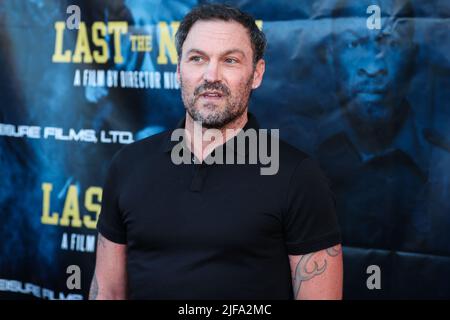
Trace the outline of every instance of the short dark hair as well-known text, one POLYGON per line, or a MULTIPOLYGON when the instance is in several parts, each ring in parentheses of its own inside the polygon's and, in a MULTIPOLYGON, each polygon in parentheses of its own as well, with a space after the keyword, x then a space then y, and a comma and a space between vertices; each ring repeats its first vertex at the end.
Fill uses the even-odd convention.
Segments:
POLYGON ((234 21, 239 23, 248 30, 253 51, 253 61, 255 65, 263 57, 266 46, 266 39, 264 34, 257 26, 253 17, 232 6, 221 4, 203 4, 192 9, 182 20, 175 36, 176 48, 179 57, 181 57, 182 47, 189 32, 194 23, 200 20, 206 21, 213 20, 234 21))

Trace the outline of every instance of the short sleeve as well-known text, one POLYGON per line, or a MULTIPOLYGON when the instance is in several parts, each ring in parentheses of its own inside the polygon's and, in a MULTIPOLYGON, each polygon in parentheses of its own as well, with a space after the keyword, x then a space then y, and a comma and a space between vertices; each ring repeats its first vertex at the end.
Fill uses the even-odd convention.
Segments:
POLYGON ((285 238, 288 254, 293 255, 301 255, 325 249, 341 243, 341 238, 339 226, 337 220, 335 206, 335 198, 329 186, 328 181, 315 161, 310 158, 306 158, 299 163, 291 176, 287 198, 287 204, 283 221, 284 225, 285 238))
POLYGON ((126 230, 123 219, 118 200, 118 192, 120 180, 118 176, 117 165, 114 157, 109 168, 107 174, 103 189, 101 211, 97 225, 97 229, 99 233, 110 241, 121 244, 126 244, 126 230))

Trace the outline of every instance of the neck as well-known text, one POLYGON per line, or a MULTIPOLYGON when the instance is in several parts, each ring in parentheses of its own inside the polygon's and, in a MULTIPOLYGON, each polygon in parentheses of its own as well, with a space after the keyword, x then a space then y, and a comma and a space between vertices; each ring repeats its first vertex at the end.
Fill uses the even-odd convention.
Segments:
POLYGON ((360 124, 351 126, 347 132, 349 137, 353 143, 359 151, 368 154, 375 154, 380 153, 390 148, 394 143, 395 138, 400 130, 399 126, 392 124, 381 124, 375 125, 371 123, 369 124, 360 124))
POLYGON ((200 123, 194 121, 190 115, 186 111, 185 130, 187 132, 186 137, 188 146, 198 160, 203 161, 213 150, 238 134, 240 130, 244 127, 248 120, 247 113, 247 109, 243 113, 224 126, 219 128, 209 129, 202 126, 200 127, 200 123), (204 133, 211 129, 206 135, 204 133), (214 138, 210 137, 214 135, 214 138))
POLYGON ((406 120, 408 116, 409 109, 407 105, 405 104, 396 108, 396 115, 387 120, 376 123, 365 122, 353 117, 349 114, 347 116, 351 133, 350 137, 356 145, 358 149, 366 153, 380 153, 393 146, 395 140, 406 120))

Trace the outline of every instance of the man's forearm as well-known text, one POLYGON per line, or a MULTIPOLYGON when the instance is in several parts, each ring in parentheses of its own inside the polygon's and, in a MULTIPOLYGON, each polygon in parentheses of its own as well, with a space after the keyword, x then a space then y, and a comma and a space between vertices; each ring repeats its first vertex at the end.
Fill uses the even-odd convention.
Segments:
POLYGON ((291 258, 292 277, 294 294, 295 299, 342 299, 342 247, 338 245, 328 249, 291 258))
POLYGON ((89 294, 89 300, 97 300, 98 294, 98 284, 97 277, 94 271, 94 275, 91 284, 89 294))
POLYGON ((100 290, 98 281, 96 273, 94 271, 94 275, 91 284, 89 294, 89 300, 123 300, 127 299, 126 291, 124 290, 100 290))
POLYGON ((97 259, 94 273, 90 288, 89 295, 89 300, 118 300, 127 298, 127 285, 126 262, 126 246, 114 243, 106 239, 99 232, 97 242, 97 259))

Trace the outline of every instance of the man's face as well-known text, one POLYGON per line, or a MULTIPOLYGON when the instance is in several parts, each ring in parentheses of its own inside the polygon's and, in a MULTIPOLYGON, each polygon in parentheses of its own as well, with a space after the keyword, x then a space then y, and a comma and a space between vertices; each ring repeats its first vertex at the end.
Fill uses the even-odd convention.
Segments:
MULTIPOLYGON (((355 2, 347 2, 353 5, 352 9, 348 9, 347 13, 354 11, 354 17, 336 19, 333 24, 334 34, 332 47, 333 63, 336 72, 338 92, 346 112, 353 118, 363 124, 378 123, 389 123, 396 116, 400 109, 402 100, 407 92, 412 64, 414 48, 412 43, 413 29, 410 21, 394 22, 382 16, 381 30, 367 28, 366 22, 369 15, 365 13, 366 7, 374 1, 362 1, 355 2)), ((379 5, 382 9, 393 5, 382 1, 379 5)))
POLYGON ((251 90, 260 84, 264 67, 264 61, 260 60, 255 70, 253 62, 253 52, 248 31, 243 26, 236 22, 213 20, 211 21, 197 21, 191 28, 184 42, 177 72, 181 86, 183 102, 188 113, 194 121, 201 121, 203 126, 207 128, 221 128, 235 119, 246 111, 251 90))

